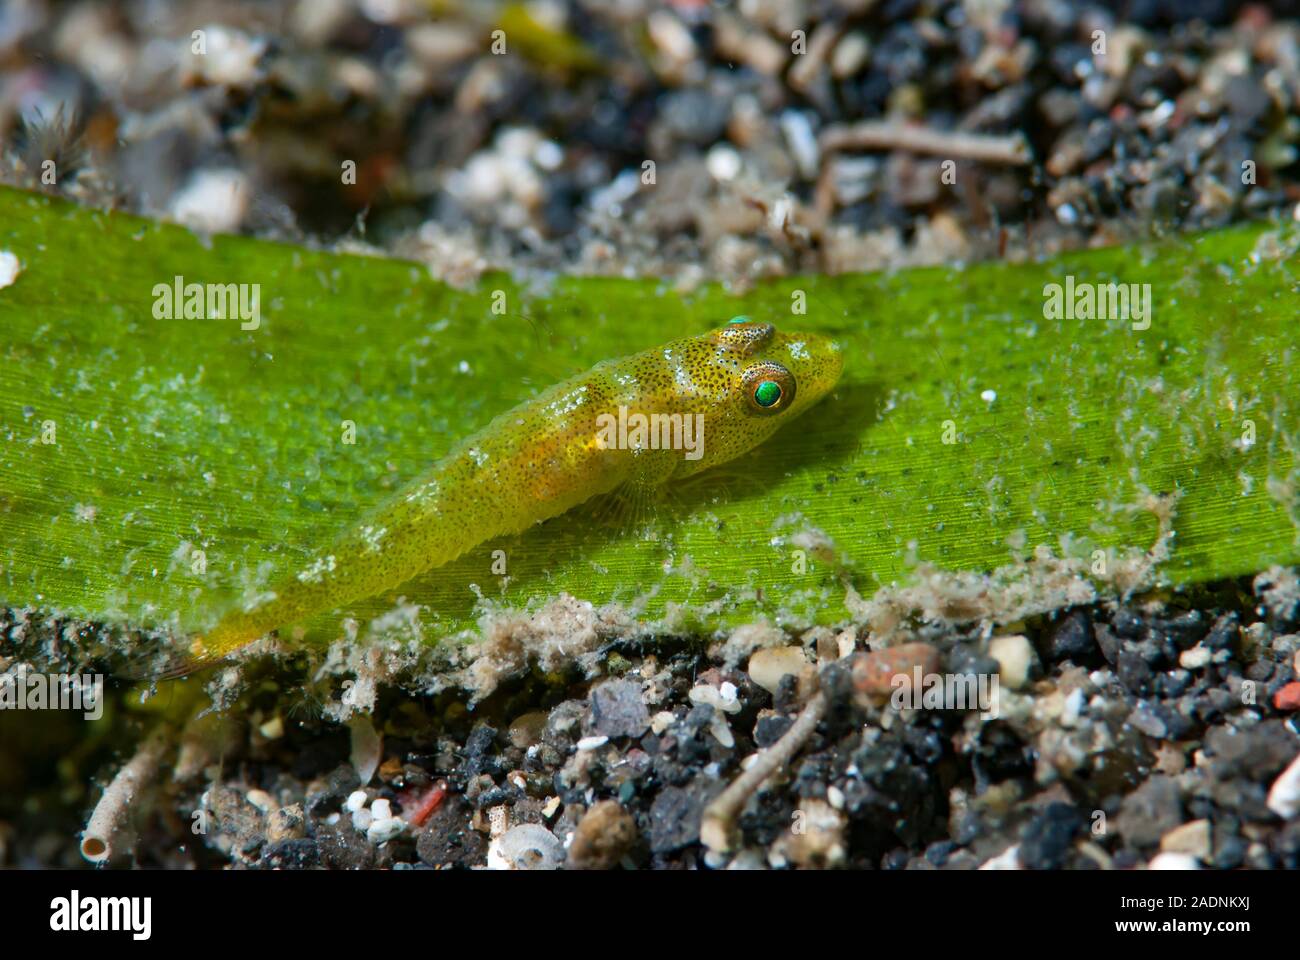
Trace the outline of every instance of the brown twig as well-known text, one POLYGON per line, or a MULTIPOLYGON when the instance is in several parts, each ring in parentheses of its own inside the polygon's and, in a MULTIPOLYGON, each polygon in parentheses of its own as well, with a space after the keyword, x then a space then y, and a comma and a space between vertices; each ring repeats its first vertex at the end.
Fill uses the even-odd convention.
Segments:
POLYGON ((903 150, 917 153, 1006 165, 1026 165, 1032 162, 1032 156, 1027 142, 1021 133, 1004 136, 938 130, 918 125, 887 121, 866 121, 851 125, 838 125, 827 128, 818 139, 824 153, 851 150, 903 150))
POLYGON ((790 728, 776 743, 757 754, 754 763, 705 808, 701 822, 700 837, 703 845, 716 852, 729 851, 736 819, 750 797, 776 770, 784 765, 798 752, 811 736, 827 707, 827 699, 824 692, 818 692, 813 696, 790 728))
POLYGON ((164 725, 154 730, 139 747, 134 755, 116 775, 99 800, 82 835, 81 852, 84 858, 93 863, 105 863, 115 852, 114 841, 124 826, 128 809, 136 799, 142 787, 152 780, 163 756, 170 743, 170 730, 164 725))

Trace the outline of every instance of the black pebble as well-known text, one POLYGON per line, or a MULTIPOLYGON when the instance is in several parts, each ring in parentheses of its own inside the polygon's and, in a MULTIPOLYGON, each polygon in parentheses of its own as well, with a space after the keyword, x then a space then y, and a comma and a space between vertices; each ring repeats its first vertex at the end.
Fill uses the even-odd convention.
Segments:
POLYGON ((1151 667, 1143 657, 1136 651, 1127 647, 1118 652, 1117 675, 1123 686, 1131 692, 1138 695, 1144 695, 1148 692, 1153 675, 1151 667))
POLYGON ((317 866, 320 862, 320 851, 315 839, 288 839, 276 842, 266 847, 261 858, 261 865, 273 869, 303 869, 317 866))
POLYGON ((1183 694, 1189 688, 1192 678, 1190 672, 1181 668, 1162 673, 1157 679, 1157 690, 1163 697, 1177 697, 1183 694))
POLYGON ((1128 639, 1137 639, 1142 635, 1144 624, 1141 618, 1126 608, 1119 608, 1112 618, 1112 626, 1115 633, 1121 637, 1128 639))
POLYGON ((1023 865, 1031 869, 1058 869, 1063 866, 1065 858, 1071 848, 1074 838, 1082 829, 1082 819, 1077 809, 1069 804, 1054 802, 1045 807, 1022 831, 1019 852, 1019 858, 1023 865))
POLYGON ((1204 646, 1214 650, 1231 648, 1238 635, 1239 617, 1234 611, 1219 617, 1205 638, 1201 641, 1204 646))
POLYGON ((767 716, 760 719, 755 726, 754 731, 755 742, 758 747, 764 748, 778 741, 793 724, 793 719, 789 717, 777 716, 767 716))
POLYGON ((999 664, 995 659, 972 646, 967 644, 958 644, 949 652, 947 663, 949 672, 959 675, 991 676, 999 673, 999 664))
POLYGON ((956 844, 946 840, 933 842, 926 848, 925 855, 926 860, 936 867, 944 866, 949 857, 956 848, 956 844))
POLYGON ((1181 651, 1193 646, 1206 632, 1207 624, 1200 610, 1191 610, 1155 624, 1160 633, 1171 639, 1181 651))
POLYGON ((1119 639, 1108 624, 1099 623, 1094 625, 1094 632, 1097 645, 1108 663, 1114 666, 1117 660, 1120 643, 1119 639))
POLYGON ((1092 628, 1091 618, 1085 609, 1076 609, 1069 612, 1057 625, 1050 642, 1050 657, 1054 662, 1067 659, 1077 662, 1082 661, 1097 651, 1097 643, 1092 628))
POLYGON ((698 790, 678 787, 667 787, 657 795, 650 809, 650 846, 653 853, 665 853, 682 848, 695 841, 698 836, 704 801, 698 790))

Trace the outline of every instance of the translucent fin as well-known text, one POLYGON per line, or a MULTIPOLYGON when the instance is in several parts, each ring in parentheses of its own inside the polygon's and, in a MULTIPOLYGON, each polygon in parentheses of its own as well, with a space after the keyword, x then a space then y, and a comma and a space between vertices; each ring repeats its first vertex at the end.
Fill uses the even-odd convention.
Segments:
POLYGON ((127 663, 122 672, 123 677, 134 682, 163 681, 183 678, 223 663, 228 658, 222 657, 204 656, 196 654, 192 647, 184 652, 174 650, 157 652, 146 657, 137 658, 127 663))
POLYGON ((592 501, 591 514, 596 522, 616 529, 625 534, 642 532, 659 518, 668 490, 668 481, 676 466, 678 453, 670 450, 640 451, 635 454, 634 468, 630 477, 614 490, 592 501))
POLYGON ((640 532, 658 517, 658 489, 630 479, 611 492, 595 498, 590 502, 589 513, 594 522, 626 535, 640 532))
POLYGON ((171 680, 183 678, 203 671, 226 662, 226 658, 202 658, 184 654, 179 654, 166 663, 160 673, 154 674, 158 680, 171 680))

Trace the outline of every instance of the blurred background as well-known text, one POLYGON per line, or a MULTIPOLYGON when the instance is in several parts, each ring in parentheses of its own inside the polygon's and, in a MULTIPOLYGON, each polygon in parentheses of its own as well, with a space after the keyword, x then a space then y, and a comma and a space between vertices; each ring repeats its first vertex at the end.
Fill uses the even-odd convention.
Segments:
POLYGON ((219 231, 374 248, 421 260, 453 284, 471 283, 485 268, 660 276, 683 289, 715 277, 736 286, 793 271, 841 272, 1002 257, 1015 258, 1270 215, 1291 219, 1300 200, 1296 146, 1300 133, 1300 32, 1295 3, 1153 0, 1101 4, 1045 0, 675 0, 536 0, 526 3, 377 0, 56 2, 7 0, 0 8, 0 174, 6 182, 219 231), (49 158, 56 160, 57 182, 40 175, 49 158))

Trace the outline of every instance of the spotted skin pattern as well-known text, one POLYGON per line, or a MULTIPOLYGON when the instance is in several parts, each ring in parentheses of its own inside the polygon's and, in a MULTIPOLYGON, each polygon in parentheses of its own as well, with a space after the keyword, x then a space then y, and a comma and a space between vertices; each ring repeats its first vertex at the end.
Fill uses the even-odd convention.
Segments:
POLYGON ((413 482, 252 607, 228 613, 210 632, 190 642, 191 667, 223 657, 275 630, 327 610, 389 590, 428 570, 448 563, 486 540, 523 531, 599 495, 627 489, 639 494, 725 462, 750 450, 821 399, 835 385, 843 366, 838 344, 814 334, 779 333, 773 325, 740 317, 720 329, 600 364, 501 415, 453 447, 426 475, 413 482), (602 440, 599 415, 616 416, 621 404, 633 413, 703 415, 702 456, 693 460, 672 449, 619 449, 602 440))

